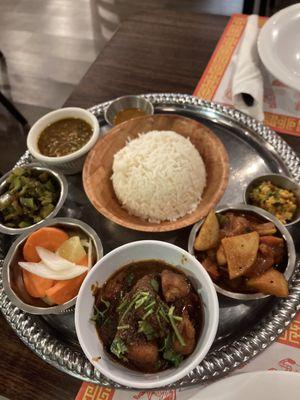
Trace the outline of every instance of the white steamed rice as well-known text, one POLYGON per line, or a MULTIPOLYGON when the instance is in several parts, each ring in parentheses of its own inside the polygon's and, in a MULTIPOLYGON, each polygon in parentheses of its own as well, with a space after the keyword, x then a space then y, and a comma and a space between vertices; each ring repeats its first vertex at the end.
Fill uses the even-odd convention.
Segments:
POLYGON ((166 220, 173 221, 194 211, 199 203, 206 183, 206 172, 204 163, 198 151, 190 140, 172 131, 150 131, 129 142, 119 151, 114 155, 112 180, 114 191, 120 203, 129 213, 147 220, 158 223, 166 220))

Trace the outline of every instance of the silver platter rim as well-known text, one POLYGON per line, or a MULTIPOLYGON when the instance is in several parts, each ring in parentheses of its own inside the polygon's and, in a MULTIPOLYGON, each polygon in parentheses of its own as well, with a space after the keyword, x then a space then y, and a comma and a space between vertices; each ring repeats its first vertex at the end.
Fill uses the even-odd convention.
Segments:
MULTIPOLYGON (((270 313, 265 316, 254 328, 241 338, 221 347, 211 351, 198 367, 182 379, 167 387, 169 389, 179 388, 202 384, 210 380, 219 378, 245 364, 275 341, 292 321, 300 304, 300 262, 297 263, 290 287, 290 294, 288 298, 279 300, 270 313)), ((12 304, 3 291, 2 279, 0 275, 0 308, 5 318, 24 344, 42 359, 59 370, 84 381, 95 383, 107 387, 130 389, 119 385, 107 379, 96 370, 85 357, 83 353, 65 344, 61 341, 51 336, 38 321, 36 317, 25 313, 12 304)), ((265 142, 265 147, 279 158, 288 169, 291 177, 300 184, 300 159, 288 144, 273 131, 261 123, 237 110, 212 102, 203 100, 190 95, 178 94, 159 93, 142 95, 155 106, 169 106, 172 112, 172 105, 184 109, 191 108, 212 117, 214 121, 223 120, 227 121, 227 125, 236 124, 251 131, 259 138, 265 142)), ((90 108, 91 112, 99 119, 103 119, 104 111, 112 101, 108 101, 90 108)), ((16 165, 27 164, 31 159, 27 151, 16 165)), ((4 256, 2 247, 3 235, 0 235, 0 270, 2 266, 4 256)))

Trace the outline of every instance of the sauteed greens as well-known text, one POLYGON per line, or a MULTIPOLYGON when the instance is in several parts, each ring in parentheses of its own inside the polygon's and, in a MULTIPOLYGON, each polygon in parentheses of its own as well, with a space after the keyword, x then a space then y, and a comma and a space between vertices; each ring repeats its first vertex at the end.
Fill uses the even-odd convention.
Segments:
POLYGON ((14 228, 23 228, 34 224, 46 218, 54 209, 60 194, 60 189, 56 179, 51 176, 48 172, 27 168, 16 167, 10 174, 7 179, 7 189, 0 195, 0 212, 4 225, 14 228))

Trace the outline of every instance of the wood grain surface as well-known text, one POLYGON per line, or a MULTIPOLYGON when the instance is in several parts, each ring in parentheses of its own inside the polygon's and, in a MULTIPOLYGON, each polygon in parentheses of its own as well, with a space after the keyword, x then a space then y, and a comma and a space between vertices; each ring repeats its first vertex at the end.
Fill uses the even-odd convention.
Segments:
POLYGON ((183 11, 179 13, 173 11, 159 10, 149 13, 145 13, 134 16, 123 23, 110 41, 66 102, 66 106, 78 106, 86 108, 122 95, 161 92, 171 92, 192 94, 197 83, 208 62, 220 36, 229 18, 222 16, 197 14, 183 11))
POLYGON ((229 163, 227 153, 224 146, 218 137, 208 128, 194 120, 177 115, 171 115, 157 114, 159 115, 148 116, 132 119, 114 127, 109 133, 100 139, 89 154, 85 162, 83 173, 83 183, 86 194, 96 209, 105 216, 116 223, 134 230, 155 232, 172 231, 191 225, 207 215, 210 210, 216 205, 224 193, 227 186, 229 174, 229 163), (114 155, 126 145, 127 140, 136 138, 139 134, 148 132, 154 130, 174 131, 190 140, 198 150, 203 159, 207 175, 207 183, 202 195, 202 199, 195 211, 175 221, 164 221, 158 224, 149 222, 128 213, 120 204, 115 195, 111 180, 113 159, 114 155))
MULTIPOLYGON (((89 107, 100 102, 122 95, 149 92, 173 92, 192 93, 195 86, 204 69, 225 26, 228 18, 223 16, 203 15, 183 11, 179 13, 166 10, 134 16, 125 21, 88 71, 86 75, 64 106, 75 106, 89 107)), ((0 334, 1 346, 0 369, 0 394, 14 400, 52 399, 59 400, 69 400, 74 399, 80 387, 81 382, 57 370, 40 359, 23 344, 4 319, 0 316, 0 334)))
MULTIPOLYGON (((192 94, 195 87, 209 60, 219 38, 228 20, 227 17, 212 15, 202 15, 195 12, 161 10, 141 14, 131 17, 122 23, 119 29, 88 71, 65 104, 65 106, 74 106, 89 107, 96 104, 122 95, 155 92, 175 92, 192 94)), ((4 319, 0 316, 0 336, 1 346, 0 369, 0 394, 6 396, 12 400, 26 400, 43 399, 68 400, 74 399, 79 389, 81 382, 61 372, 50 366, 40 359, 25 346, 15 334, 4 319)), ((285 138, 296 150, 300 149, 299 138, 285 138)))
POLYGON ((42 360, 23 344, 1 314, 0 315, 0 340, 1 346, 0 369, 0 394, 7 397, 11 400, 74 400, 82 382, 59 371, 42 360))

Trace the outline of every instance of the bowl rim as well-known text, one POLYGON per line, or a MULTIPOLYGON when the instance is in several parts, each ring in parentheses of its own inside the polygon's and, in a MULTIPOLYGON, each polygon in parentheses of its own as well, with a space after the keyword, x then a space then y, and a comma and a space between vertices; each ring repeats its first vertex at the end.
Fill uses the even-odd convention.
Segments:
MULTIPOLYGON (((276 217, 264 210, 258 207, 241 203, 242 204, 231 204, 221 205, 215 209, 216 213, 221 213, 227 211, 247 211, 255 213, 271 222, 273 222, 283 238, 285 240, 288 252, 288 260, 284 275, 288 282, 292 276, 296 266, 296 253, 293 240, 288 230, 276 217)), ((219 286, 213 282, 215 288, 218 293, 223 295, 232 299, 244 301, 265 299, 272 295, 263 294, 259 292, 251 294, 237 293, 226 290, 219 286)), ((194 224, 190 232, 188 243, 188 251, 195 259, 194 246, 194 242, 197 234, 205 219, 204 218, 194 224)))
MULTIPOLYGON (((75 309, 75 323, 76 333, 81 347, 86 356, 93 366, 109 379, 125 386, 137 389, 152 389, 170 384, 180 379, 187 374, 198 365, 204 358, 213 344, 218 327, 219 321, 219 304, 217 295, 212 281, 208 274, 199 261, 185 250, 178 246, 167 242, 156 240, 142 240, 128 243, 114 249, 108 253, 100 260, 95 265, 89 280, 85 280, 79 291, 75 309), (201 268, 194 270, 198 280, 201 280, 197 275, 197 271, 201 271, 201 277, 206 283, 206 289, 210 304, 210 309, 206 314, 211 324, 211 328, 207 335, 206 342, 204 342, 198 350, 197 357, 189 364, 182 368, 178 367, 172 376, 165 378, 152 380, 148 377, 152 374, 145 374, 141 372, 145 377, 144 381, 137 385, 133 385, 132 379, 125 377, 115 377, 108 368, 103 368, 102 364, 93 358, 86 348, 79 321, 79 312, 80 304, 86 290, 90 290, 89 281, 97 270, 109 258, 113 257, 115 254, 136 246, 147 246, 150 244, 163 247, 180 253, 184 257, 191 262, 193 266, 197 265, 201 268)), ((118 270, 122 268, 120 265, 117 270, 113 271, 110 276, 111 276, 118 270)), ((199 338, 201 341, 201 333, 199 338)))
POLYGON ((127 99, 136 99, 136 98, 143 102, 149 106, 151 111, 146 115, 153 115, 154 113, 154 107, 151 101, 146 98, 141 96, 142 95, 123 95, 125 96, 121 96, 111 101, 109 105, 104 109, 104 118, 106 122, 109 126, 114 126, 113 121, 112 121, 108 118, 108 114, 110 110, 116 103, 121 102, 127 99))
MULTIPOLYGON (((128 217, 120 217, 106 207, 99 203, 93 195, 91 188, 87 183, 92 175, 90 172, 90 161, 94 156, 95 151, 98 150, 98 146, 105 145, 111 141, 117 136, 124 125, 130 123, 130 119, 113 127, 108 133, 103 136, 89 154, 85 161, 82 174, 82 180, 85 193, 93 206, 98 212, 111 221, 119 225, 136 231, 145 232, 168 232, 183 228, 192 225, 198 218, 194 215, 199 213, 199 207, 203 212, 203 205, 201 209, 201 200, 198 204, 195 210, 174 221, 166 220, 156 224, 135 216, 138 222, 132 222, 128 221, 128 217), (192 221, 188 220, 192 217, 192 221)), ((224 194, 228 185, 230 169, 229 157, 225 146, 219 137, 215 134, 213 130, 208 127, 197 120, 178 114, 161 113, 157 114, 138 117, 134 119, 136 120, 164 118, 173 119, 179 118, 183 121, 188 121, 199 128, 207 130, 207 134, 213 137, 214 145, 219 147, 219 156, 218 163, 223 165, 220 184, 211 197, 210 204, 204 207, 208 210, 216 206, 224 194)), ((117 200, 119 208, 123 208, 119 201, 117 200)), ((182 136, 186 137, 183 133, 175 132, 182 136)), ((208 188, 206 183, 203 193, 208 188)), ((131 215, 126 210, 127 216, 131 215)), ((124 147, 127 141, 124 140, 124 147)))
POLYGON ((94 145, 98 139, 100 130, 100 127, 96 116, 87 110, 79 107, 65 107, 49 112, 36 121, 28 132, 27 141, 27 147, 32 156, 38 160, 49 164, 56 165, 63 164, 61 163, 72 161, 80 157, 89 151, 94 145), (84 117, 88 120, 92 127, 93 131, 91 138, 79 149, 67 155, 56 157, 45 156, 35 149, 35 144, 42 131, 48 126, 60 120, 68 117, 68 114, 78 114, 69 118, 77 118, 84 117))
MULTIPOLYGON (((76 303, 77 296, 62 305, 57 305, 45 307, 41 307, 30 305, 22 301, 16 293, 12 290, 10 283, 9 271, 12 258, 19 247, 27 238, 31 232, 26 232, 16 239, 11 246, 3 262, 2 274, 4 291, 5 293, 13 304, 22 310, 28 313, 37 315, 58 314, 65 312, 76 303)), ((103 256, 103 248, 101 240, 94 229, 84 222, 76 219, 64 217, 50 219, 44 226, 57 226, 61 225, 76 226, 85 232, 92 240, 96 255, 98 259, 95 265, 103 256)))
MULTIPOLYGON (((252 187, 257 183, 259 183, 264 180, 271 180, 272 182, 272 177, 279 178, 280 180, 289 182, 291 185, 295 187, 295 190, 298 189, 300 190, 300 185, 287 175, 278 174, 274 173, 269 173, 271 174, 265 174, 258 176, 254 178, 249 182, 244 190, 243 195, 244 203, 247 205, 253 206, 252 205, 249 201, 249 192, 252 187)), ((283 224, 285 226, 290 226, 295 224, 299 222, 300 220, 300 214, 298 217, 294 219, 287 223, 283 224)), ((300 197, 298 200, 297 194, 293 192, 297 199, 298 205, 298 209, 300 206, 300 197)), ((257 206, 259 208, 260 208, 265 211, 267 211, 262 208, 257 206)), ((277 186, 278 185, 274 183, 274 185, 276 185, 277 186)))
POLYGON ((55 169, 50 168, 43 166, 38 163, 29 163, 31 164, 20 165, 16 166, 9 171, 1 177, 0 182, 0 193, 3 185, 4 188, 8 177, 14 169, 19 167, 23 168, 27 168, 36 170, 45 171, 52 175, 58 183, 60 187, 60 195, 57 203, 53 211, 45 218, 39 222, 24 228, 14 228, 8 227, 1 223, 0 224, 0 232, 9 235, 17 235, 25 233, 29 233, 31 231, 41 227, 51 218, 55 217, 58 213, 62 207, 67 197, 68 191, 68 183, 64 175, 59 172, 55 169))

